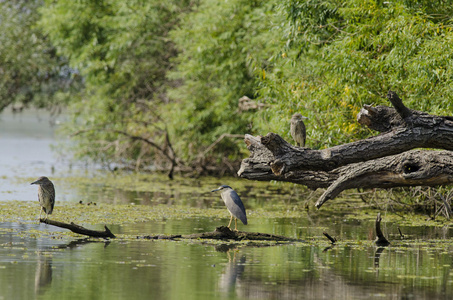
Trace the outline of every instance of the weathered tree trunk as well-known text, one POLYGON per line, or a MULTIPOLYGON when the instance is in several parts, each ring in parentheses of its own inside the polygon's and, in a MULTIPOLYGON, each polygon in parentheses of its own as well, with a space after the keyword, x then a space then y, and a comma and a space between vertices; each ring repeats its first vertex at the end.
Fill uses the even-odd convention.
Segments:
POLYGON ((243 160, 238 175, 243 178, 266 181, 274 180, 292 182, 305 185, 310 188, 328 188, 315 205, 319 207, 329 199, 335 198, 341 191, 351 188, 385 188, 422 185, 431 186, 444 185, 453 183, 453 153, 449 151, 416 151, 402 152, 417 148, 438 148, 453 151, 453 117, 443 116, 436 116, 406 108, 395 92, 389 92, 388 97, 395 108, 383 106, 372 107, 365 104, 357 118, 359 123, 382 133, 376 136, 350 143, 320 150, 296 147, 283 140, 278 134, 270 133, 263 137, 245 136, 245 141, 251 154, 249 158, 243 160))

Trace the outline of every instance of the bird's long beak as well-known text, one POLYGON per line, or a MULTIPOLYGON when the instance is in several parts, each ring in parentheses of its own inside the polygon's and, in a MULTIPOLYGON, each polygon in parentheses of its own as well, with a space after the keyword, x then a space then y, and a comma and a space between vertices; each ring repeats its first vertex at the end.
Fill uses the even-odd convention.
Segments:
POLYGON ((38 183, 39 180, 37 180, 33 182, 32 181, 31 185, 35 184, 39 184, 38 183))
POLYGON ((218 191, 222 189, 219 188, 217 189, 215 189, 210 192, 213 192, 218 191))

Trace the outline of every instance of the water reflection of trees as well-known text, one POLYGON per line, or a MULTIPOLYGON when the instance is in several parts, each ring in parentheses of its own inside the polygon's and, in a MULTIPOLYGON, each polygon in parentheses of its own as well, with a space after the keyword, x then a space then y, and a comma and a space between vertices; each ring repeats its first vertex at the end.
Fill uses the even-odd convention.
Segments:
MULTIPOLYGON (((391 274, 392 270, 398 268, 398 264, 392 262, 399 253, 383 247, 377 248, 372 247, 367 250, 354 250, 350 251, 342 249, 335 250, 329 254, 319 249, 312 252, 313 258, 309 265, 301 266, 299 276, 292 276, 283 270, 276 264, 274 273, 264 274, 260 276, 253 272, 254 264, 246 264, 246 255, 236 249, 237 245, 221 245, 216 247, 217 251, 225 252, 228 257, 228 261, 218 279, 219 292, 227 298, 237 297, 247 299, 363 299, 386 295, 387 299, 402 299, 406 298, 423 299, 432 299, 442 295, 447 295, 451 287, 448 286, 451 268, 445 268, 440 279, 442 283, 437 290, 424 288, 418 283, 399 280, 391 274), (382 275, 378 274, 381 264, 383 269, 382 275), (333 263, 332 258, 341 264, 333 263), (366 260, 360 263, 356 260, 366 260)), ((403 273, 412 274, 411 270, 406 269, 403 273)), ((414 254, 409 251, 408 255, 414 254)))
POLYGON ((168 189, 160 191, 143 191, 127 190, 118 188, 108 189, 105 187, 98 188, 100 187, 94 185, 87 188, 88 190, 81 191, 81 199, 97 199, 97 202, 116 204, 124 204, 135 203, 143 205, 171 205, 175 204, 182 205, 187 205, 191 207, 204 208, 212 206, 213 201, 217 201, 218 199, 206 193, 202 190, 196 193, 190 193, 186 191, 180 191, 177 189, 168 189))

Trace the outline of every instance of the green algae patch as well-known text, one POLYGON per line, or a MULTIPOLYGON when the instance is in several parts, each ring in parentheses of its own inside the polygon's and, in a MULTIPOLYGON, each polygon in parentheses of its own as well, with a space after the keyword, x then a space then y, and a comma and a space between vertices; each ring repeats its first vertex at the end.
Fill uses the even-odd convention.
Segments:
MULTIPOLYGON (((226 207, 212 208, 204 208, 190 207, 182 205, 166 205, 162 204, 152 205, 118 204, 99 203, 90 205, 66 202, 60 202, 55 205, 53 214, 49 215, 49 219, 68 223, 72 222, 76 223, 98 225, 108 224, 113 225, 153 221, 164 221, 169 219, 174 220, 192 218, 203 218, 224 219, 230 217, 226 207)), ((0 209, 2 213, 0 216, 0 222, 20 222, 24 223, 33 222, 38 222, 39 217, 40 207, 37 201, 9 201, 7 202, 0 202, 0 209)), ((264 209, 247 210, 249 218, 260 219, 298 218, 301 217, 301 212, 292 210, 284 210, 272 211, 264 209)))
MULTIPOLYGON (((86 205, 75 203, 59 203, 55 207, 52 215, 49 215, 49 219, 53 219, 59 221, 68 223, 73 222, 77 224, 83 224, 100 225, 104 224, 117 225, 128 223, 133 223, 164 220, 167 219, 178 219, 204 217, 213 217, 218 218, 223 217, 227 214, 226 209, 222 210, 205 208, 195 208, 184 206, 174 205, 170 206, 164 205, 157 205, 153 206, 126 204, 110 204, 102 203, 94 205, 86 205)), ((33 222, 38 222, 40 208, 37 202, 8 201, 10 202, 0 202, 0 208, 2 212, 0 218, 0 222, 20 222, 24 223, 33 222)))
MULTIPOLYGON (((439 215, 435 220, 430 219, 425 215, 407 212, 392 212, 386 205, 382 204, 382 209, 377 209, 373 201, 366 202, 358 196, 347 192, 342 193, 343 196, 331 201, 318 210, 314 208, 314 204, 321 194, 323 190, 309 191, 300 185, 280 182, 259 182, 233 178, 217 178, 211 177, 193 178, 178 176, 171 180, 161 174, 156 174, 129 172, 108 173, 102 172, 95 172, 89 175, 85 173, 69 177, 59 177, 51 178, 54 182, 57 194, 56 212, 50 217, 60 221, 87 222, 87 224, 120 224, 162 219, 171 219, 201 217, 228 218, 229 216, 219 194, 209 192, 221 184, 228 184, 236 190, 244 203, 249 217, 255 220, 264 220, 280 218, 304 218, 309 211, 311 217, 324 218, 334 218, 349 221, 353 220, 368 221, 373 221, 377 213, 381 212, 384 222, 392 222, 404 226, 443 226, 450 221, 439 215), (115 204, 117 208, 102 208, 96 217, 94 206, 87 206, 86 212, 90 217, 81 216, 77 211, 73 211, 77 219, 69 220, 66 216, 66 212, 72 214, 73 207, 67 207, 65 203, 58 200, 60 192, 72 191, 70 198, 75 202, 90 203, 96 202, 98 207, 107 204, 115 204), (185 212, 186 208, 191 206, 193 210, 185 212), (148 206, 153 208, 139 207, 139 205, 148 206), (131 207, 136 204, 136 208, 131 207), (106 221, 102 219, 111 219, 106 221)), ((30 182, 36 178, 24 178, 24 184, 30 182)), ((33 205, 37 207, 37 214, 39 214, 39 208, 37 202, 33 205)), ((13 212, 13 216, 6 216, 7 220, 15 217, 13 212)))
MULTIPOLYGON (((356 196, 346 193, 317 210, 313 206, 322 191, 309 192, 297 185, 278 182, 257 182, 234 178, 215 178, 211 177, 195 178, 176 177, 172 182, 160 175, 153 174, 127 173, 107 173, 53 178, 57 193, 57 200, 53 214, 49 216, 50 220, 76 224, 94 230, 102 229, 105 224, 119 238, 127 240, 135 238, 141 234, 160 234, 165 233, 184 234, 198 232, 207 228, 212 229, 216 226, 226 225, 230 216, 219 194, 209 192, 221 184, 229 184, 239 193, 245 205, 250 226, 238 228, 264 232, 272 232, 283 235, 306 240, 310 243, 317 244, 327 242, 321 232, 326 231, 340 239, 344 238, 360 240, 362 244, 371 239, 377 213, 381 212, 384 235, 391 241, 400 240, 398 231, 400 227, 427 227, 440 229, 451 222, 439 215, 434 221, 421 214, 391 212, 386 205, 381 211, 356 196), (178 222, 171 221, 190 219, 194 221, 178 222), (185 228, 180 229, 181 224, 190 224, 185 228), (127 237, 121 234, 126 231, 127 237), (72 199, 67 201, 58 199, 72 199)), ((12 201, 0 202, 0 222, 38 224, 40 207, 37 199, 32 201, 12 201)), ((59 233, 50 232, 50 225, 41 224, 37 232, 23 233, 33 238, 45 237, 55 239, 81 236, 62 229, 59 233)), ((403 233, 407 239, 414 240, 418 238, 418 229, 402 228, 403 233)), ((23 184, 28 184, 36 178, 25 178, 23 184)), ((429 238, 436 237, 440 230, 434 230, 429 238)))

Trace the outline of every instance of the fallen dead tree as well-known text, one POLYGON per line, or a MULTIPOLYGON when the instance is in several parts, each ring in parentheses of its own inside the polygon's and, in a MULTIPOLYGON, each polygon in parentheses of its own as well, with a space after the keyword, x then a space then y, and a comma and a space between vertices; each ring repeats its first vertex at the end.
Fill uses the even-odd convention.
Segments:
POLYGON ((352 188, 388 188, 406 186, 439 186, 453 183, 453 117, 432 115, 406 108, 396 93, 389 91, 388 98, 394 107, 364 105, 357 117, 359 123, 382 133, 379 135, 358 141, 321 150, 315 150, 293 146, 287 142, 277 134, 273 133, 257 137, 246 135, 245 140, 251 156, 243 160, 238 175, 248 179, 266 181, 275 180, 303 184, 312 189, 326 188, 325 192, 316 203, 316 207, 320 207, 327 201, 334 198, 344 190, 352 188), (415 148, 437 148, 449 151, 431 151, 411 150, 415 148))

